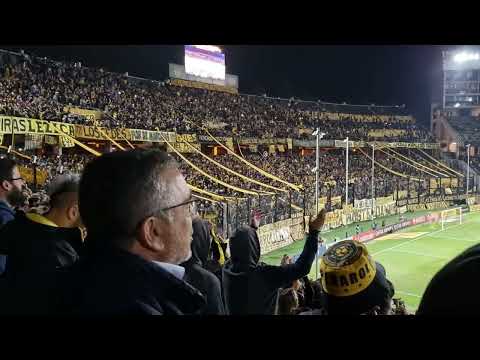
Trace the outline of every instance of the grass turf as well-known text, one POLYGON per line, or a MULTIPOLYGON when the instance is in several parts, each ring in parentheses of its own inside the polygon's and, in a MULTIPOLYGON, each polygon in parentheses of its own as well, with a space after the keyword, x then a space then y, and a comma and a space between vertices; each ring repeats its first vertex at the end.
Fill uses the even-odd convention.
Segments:
MULTIPOLYGON (((384 265, 387 272, 387 276, 394 284, 397 297, 402 298, 410 311, 416 310, 422 295, 433 276, 448 262, 470 246, 480 242, 480 213, 469 213, 464 215, 461 226, 458 221, 446 224, 444 230, 441 229, 441 223, 425 224, 407 228, 393 234, 366 243, 370 253, 374 259, 384 265)), ((298 254, 303 249, 304 241, 300 241, 265 255, 261 259, 266 263, 278 265, 283 255, 287 254, 291 256, 298 254)), ((345 238, 345 231, 350 235, 355 231, 355 223, 321 235, 330 244, 335 237, 339 240, 345 238)), ((432 211, 422 211, 403 215, 407 218, 416 217, 432 211)), ((398 215, 385 218, 385 224, 390 224, 398 222, 398 215)), ((371 226, 371 221, 360 223, 362 231, 368 230, 371 226)), ((316 278, 315 263, 310 273, 310 277, 316 278)), ((382 219, 377 220, 377 224, 381 224, 382 219)))

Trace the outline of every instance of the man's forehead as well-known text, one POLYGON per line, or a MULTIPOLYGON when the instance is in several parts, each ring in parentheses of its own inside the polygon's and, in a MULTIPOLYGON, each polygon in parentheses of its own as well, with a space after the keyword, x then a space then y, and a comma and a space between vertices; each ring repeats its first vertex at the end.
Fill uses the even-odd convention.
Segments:
POLYGON ((168 169, 167 171, 166 169, 164 176, 166 176, 167 180, 171 185, 172 186, 179 191, 188 195, 191 193, 191 192, 186 182, 184 177, 181 172, 177 169, 168 169))

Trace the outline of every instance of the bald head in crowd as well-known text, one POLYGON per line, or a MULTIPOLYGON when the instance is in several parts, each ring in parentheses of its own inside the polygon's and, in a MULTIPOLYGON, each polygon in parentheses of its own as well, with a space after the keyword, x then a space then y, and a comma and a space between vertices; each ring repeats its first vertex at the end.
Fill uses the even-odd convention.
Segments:
POLYGON ((55 178, 50 184, 47 192, 50 198, 50 208, 45 216, 60 227, 69 228, 78 227, 82 227, 78 205, 78 196, 80 176, 71 174, 73 175, 61 175, 55 178))
POLYGON ((176 161, 167 153, 156 150, 136 150, 115 152, 103 155, 88 164, 85 169, 81 180, 79 204, 81 216, 88 232, 88 240, 93 248, 109 246, 118 247, 140 256, 147 260, 179 264, 189 259, 191 255, 192 224, 191 213, 191 193, 183 176, 178 169, 176 161))

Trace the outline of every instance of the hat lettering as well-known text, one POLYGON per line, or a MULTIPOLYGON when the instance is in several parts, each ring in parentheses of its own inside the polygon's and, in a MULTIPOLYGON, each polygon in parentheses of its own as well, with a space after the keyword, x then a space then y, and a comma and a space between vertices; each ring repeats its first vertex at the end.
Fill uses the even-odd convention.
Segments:
POLYGON ((349 284, 347 278, 347 277, 342 275, 341 277, 340 275, 340 285, 343 286, 348 286, 349 284))
POLYGON ((335 274, 327 273, 325 274, 326 278, 326 284, 338 287, 337 276, 336 278, 335 274))
POLYGON ((362 268, 361 268, 358 273, 359 273, 359 275, 360 279, 364 279, 366 275, 365 270, 362 268))
POLYGON ((349 275, 349 279, 351 284, 354 284, 358 282, 357 274, 355 273, 350 273, 349 275))
POLYGON ((368 267, 368 263, 366 263, 365 266, 366 273, 370 273, 370 271, 368 267))

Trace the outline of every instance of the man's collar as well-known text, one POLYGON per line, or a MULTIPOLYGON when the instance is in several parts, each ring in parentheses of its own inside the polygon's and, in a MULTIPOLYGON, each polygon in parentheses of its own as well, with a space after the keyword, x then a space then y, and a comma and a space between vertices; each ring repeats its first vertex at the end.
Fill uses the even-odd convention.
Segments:
POLYGON ((54 227, 58 227, 58 225, 54 223, 54 222, 39 214, 33 213, 27 213, 26 216, 28 219, 36 223, 42 224, 48 226, 54 227))
POLYGON ((171 274, 180 280, 184 280, 183 279, 185 273, 185 269, 181 266, 164 262, 152 261, 154 263, 161 267, 163 269, 171 274))
POLYGON ((13 207, 11 206, 10 205, 6 200, 0 200, 0 205, 4 204, 6 208, 7 208, 13 211, 13 207))

